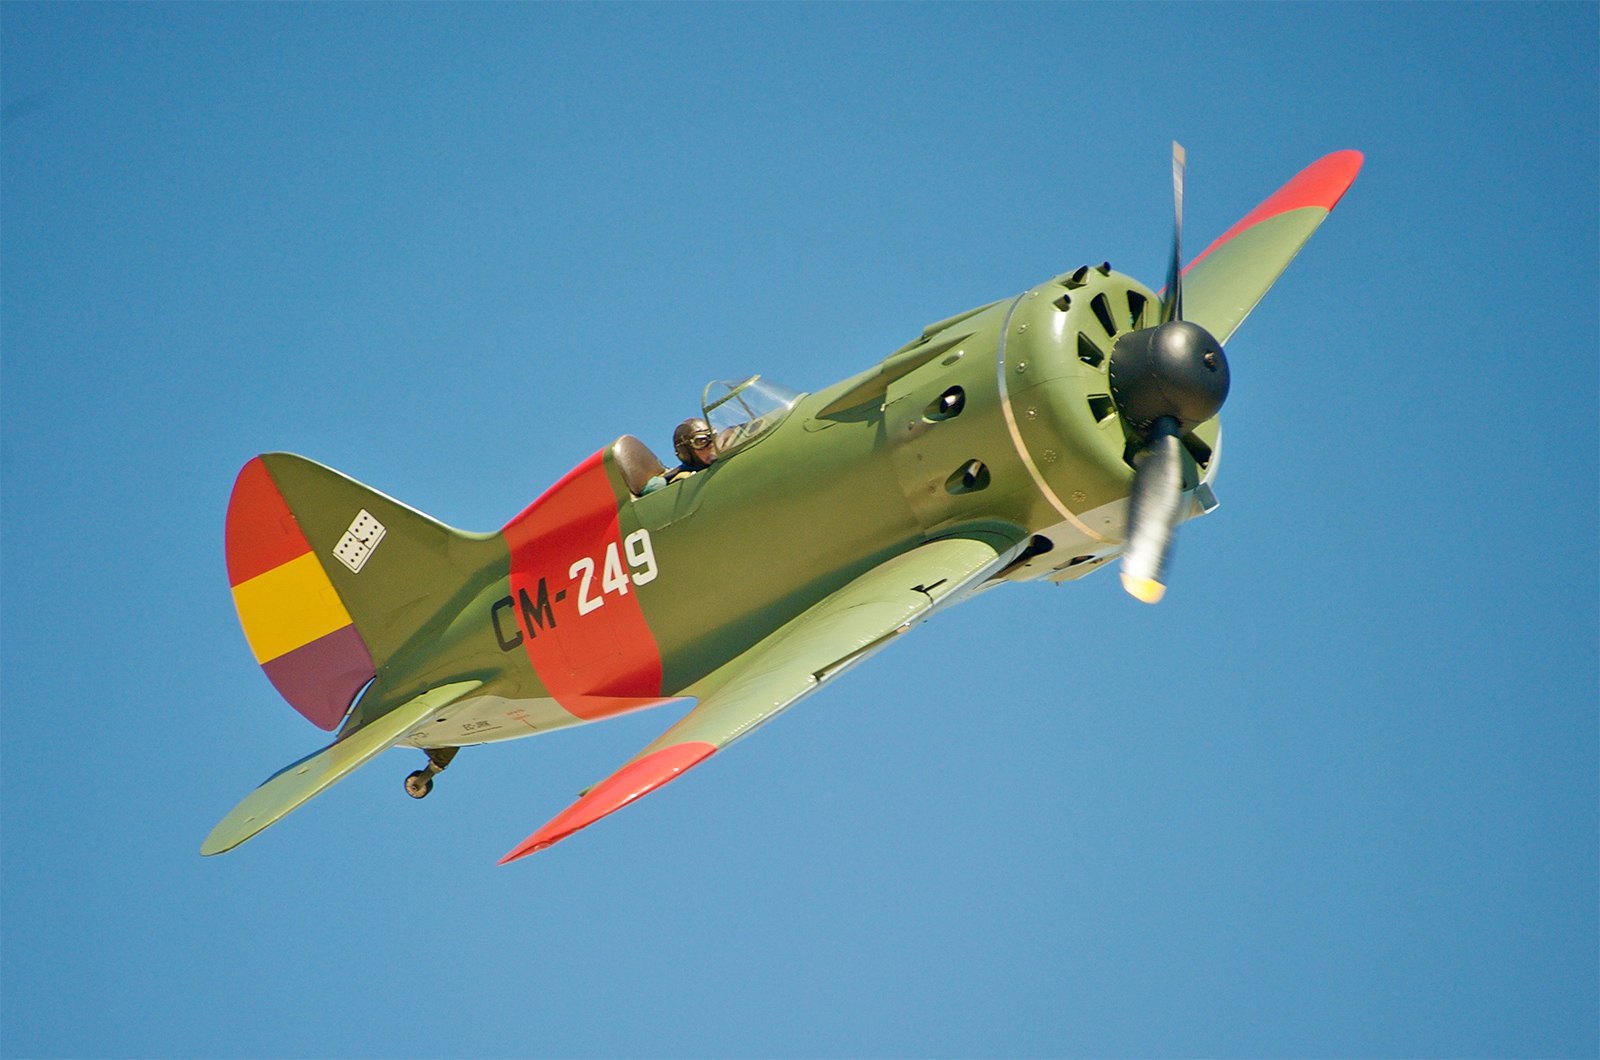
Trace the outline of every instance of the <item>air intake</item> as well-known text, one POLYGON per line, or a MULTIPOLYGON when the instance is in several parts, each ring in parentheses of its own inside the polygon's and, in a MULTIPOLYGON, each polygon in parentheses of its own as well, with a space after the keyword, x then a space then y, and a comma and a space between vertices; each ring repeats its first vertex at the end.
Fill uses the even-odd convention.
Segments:
POLYGON ((1112 316, 1106 296, 1102 293, 1095 296, 1091 302, 1091 307, 1095 315, 1109 336, 1115 336, 1119 332, 1112 316))
POLYGON ((1146 296, 1130 289, 1127 293, 1127 301, 1132 329, 1137 330, 1142 326, 1143 315, 1147 302, 1146 296))
POLYGON ((1095 368, 1101 367, 1105 360, 1105 355, 1092 341, 1086 334, 1080 332, 1077 339, 1078 351, 1078 356, 1081 361, 1095 368))

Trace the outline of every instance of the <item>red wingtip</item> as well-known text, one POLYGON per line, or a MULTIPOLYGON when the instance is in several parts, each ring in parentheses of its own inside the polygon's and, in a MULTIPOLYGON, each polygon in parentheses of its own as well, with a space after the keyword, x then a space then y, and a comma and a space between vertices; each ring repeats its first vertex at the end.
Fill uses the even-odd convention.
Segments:
POLYGON ((625 766, 591 790, 499 860, 502 865, 543 849, 574 833, 670 781, 716 751, 715 745, 704 742, 687 742, 664 748, 625 766))
POLYGON ((1342 150, 1327 155, 1308 166, 1218 238, 1187 267, 1192 267, 1216 249, 1244 231, 1270 218, 1295 209, 1315 206, 1331 211, 1354 181, 1364 161, 1363 153, 1353 150, 1342 150))

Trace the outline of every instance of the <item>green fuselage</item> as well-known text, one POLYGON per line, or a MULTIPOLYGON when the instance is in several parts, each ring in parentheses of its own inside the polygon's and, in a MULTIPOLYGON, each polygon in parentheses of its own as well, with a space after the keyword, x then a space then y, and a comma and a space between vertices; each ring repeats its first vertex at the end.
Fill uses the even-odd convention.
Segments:
MULTIPOLYGON (((1077 284, 1065 275, 1012 298, 929 327, 923 336, 866 373, 800 399, 777 426, 699 473, 637 498, 629 491, 610 449, 599 458, 616 505, 616 538, 624 541, 647 530, 653 571, 646 582, 602 592, 603 542, 593 544, 595 585, 587 592, 613 609, 578 615, 579 584, 564 553, 537 586, 549 599, 536 601, 530 574, 523 601, 512 576, 512 552, 503 547, 414 650, 398 652, 346 723, 347 731, 427 688, 450 680, 479 679, 485 686, 408 742, 420 747, 450 746, 523 736, 678 695, 791 619, 874 566, 937 537, 977 537, 1021 557, 996 580, 1068 580, 1095 569, 1117 553, 1132 468, 1125 458, 1128 437, 1112 403, 1106 364, 1117 335, 1152 322, 1158 301, 1148 289, 1115 272, 1079 271, 1077 284), (601 689, 607 695, 639 698, 575 712, 560 701, 592 677, 563 672, 558 690, 549 664, 536 667, 526 648, 550 644, 545 615, 562 637, 585 622, 617 621, 636 604, 653 645, 617 626, 618 667, 631 652, 659 652, 659 686, 601 689), (954 415, 942 396, 960 394, 954 415)), ((1208 462, 1218 429, 1215 420, 1197 429, 1190 451, 1208 462)), ((1187 456, 1185 488, 1192 490, 1207 470, 1187 456)))

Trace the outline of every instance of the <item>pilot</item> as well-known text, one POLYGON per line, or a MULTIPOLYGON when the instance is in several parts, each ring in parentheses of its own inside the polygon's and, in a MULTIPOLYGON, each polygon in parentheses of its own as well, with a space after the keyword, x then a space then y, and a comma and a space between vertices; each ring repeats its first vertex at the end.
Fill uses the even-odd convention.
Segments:
POLYGON ((715 434, 706 420, 699 418, 690 418, 682 423, 675 429, 673 437, 674 449, 681 462, 680 466, 668 472, 666 478, 668 483, 709 467, 716 458, 715 434))
POLYGON ((716 459, 716 436, 706 420, 699 418, 691 418, 683 422, 675 429, 673 437, 674 449, 681 462, 679 466, 650 479, 640 495, 652 493, 679 479, 693 474, 710 466, 716 459))

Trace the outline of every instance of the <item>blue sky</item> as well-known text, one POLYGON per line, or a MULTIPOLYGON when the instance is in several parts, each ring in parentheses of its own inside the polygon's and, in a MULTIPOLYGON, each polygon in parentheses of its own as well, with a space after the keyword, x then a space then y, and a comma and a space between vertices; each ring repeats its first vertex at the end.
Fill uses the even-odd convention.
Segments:
POLYGON ((1596 5, 107 6, 6 3, 0 10, 0 532, 0 1049, 6 1056, 1593 1056, 1600 1047, 1600 677, 1597 9, 1596 5), (1360 180, 1228 348, 1234 375, 1217 513, 1184 528, 1166 601, 1137 605, 1107 576, 992 593, 949 613, 682 781, 549 851, 502 869, 495 859, 671 722, 664 711, 462 754, 421 804, 400 791, 421 755, 394 750, 231 855, 201 860, 200 839, 259 780, 321 742, 253 665, 226 588, 221 525, 233 474, 256 452, 285 448, 324 461, 459 527, 493 530, 585 455, 626 431, 662 448, 707 379, 754 371, 811 391, 870 365, 932 321, 1101 259, 1159 284, 1170 223, 1168 141, 1189 149, 1187 240, 1197 250, 1315 157, 1345 147, 1367 153, 1360 180))

